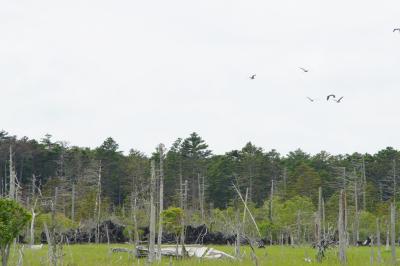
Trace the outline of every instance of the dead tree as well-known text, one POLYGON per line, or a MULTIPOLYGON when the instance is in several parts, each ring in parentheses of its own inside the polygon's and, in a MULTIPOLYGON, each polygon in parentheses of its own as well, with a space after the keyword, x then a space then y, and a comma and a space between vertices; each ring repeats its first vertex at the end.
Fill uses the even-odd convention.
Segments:
POLYGON ((287 193, 286 195, 287 185, 287 168, 285 167, 283 171, 283 187, 284 199, 286 199, 287 193))
POLYGON ((339 259, 342 264, 346 264, 346 242, 345 219, 345 215, 346 211, 345 208, 345 204, 346 198, 345 193, 342 189, 340 192, 339 203, 339 217, 338 222, 339 242, 339 259))
POLYGON ((232 184, 234 188, 238 194, 239 197, 243 203, 246 210, 248 211, 249 215, 251 218, 253 222, 258 233, 259 237, 261 237, 261 234, 257 224, 251 212, 248 207, 246 202, 244 200, 240 192, 236 186, 234 185, 236 184, 232 184))
POLYGON ((139 243, 139 236, 137 220, 137 198, 136 193, 132 191, 131 194, 131 212, 132 218, 131 216, 133 223, 134 237, 133 241, 136 248, 137 247, 139 243))
POLYGON ((47 242, 48 246, 48 257, 51 265, 56 265, 56 258, 54 253, 54 249, 53 247, 54 243, 47 225, 45 221, 43 224, 45 232, 47 242))
POLYGON ((71 199, 71 220, 74 221, 75 219, 75 185, 73 182, 72 186, 71 199))
POLYGON ((394 158, 393 163, 393 201, 395 205, 396 203, 396 194, 397 190, 396 188, 397 184, 396 179, 396 162, 394 158))
POLYGON ((149 232, 150 230, 149 237, 149 251, 148 260, 151 264, 154 260, 155 256, 155 218, 156 220, 155 213, 155 208, 154 197, 156 182, 156 181, 155 163, 153 159, 151 162, 151 166, 150 195, 150 225, 149 232))
POLYGON ((354 192, 355 210, 355 217, 354 224, 355 240, 355 244, 357 244, 359 240, 359 217, 358 200, 358 195, 357 184, 357 180, 354 184, 354 192))
POLYGON ((317 215, 317 219, 316 223, 317 227, 316 237, 317 243, 320 243, 322 239, 322 187, 319 187, 318 207, 317 215))
POLYGON ((362 157, 362 187, 363 203, 363 209, 365 212, 366 208, 366 188, 367 184, 366 177, 365 163, 365 159, 363 155, 362 157))
POLYGON ((269 219, 272 224, 273 218, 273 205, 274 189, 274 181, 272 178, 271 183, 270 197, 269 214, 269 219))
POLYGON ((385 250, 388 251, 389 251, 390 241, 390 228, 389 223, 390 222, 386 221, 386 243, 385 250))
POLYGON ((184 209, 183 204, 183 192, 184 194, 183 188, 184 184, 183 180, 182 167, 182 161, 180 156, 179 167, 179 181, 180 187, 179 191, 180 203, 180 208, 183 210, 184 209))
POLYGON ((30 234, 30 244, 31 246, 34 245, 34 228, 35 220, 36 216, 40 213, 34 211, 36 211, 37 202, 41 196, 41 190, 36 185, 36 177, 34 174, 32 175, 31 194, 33 204, 31 207, 31 215, 30 234), (38 196, 36 192, 36 191, 38 191, 38 196))
POLYGON ((35 220, 36 216, 40 213, 35 212, 36 207, 38 198, 37 200, 36 198, 33 205, 31 208, 31 215, 30 232, 30 246, 34 245, 34 241, 35 239, 34 234, 34 230, 35 220))
POLYGON ((181 220, 181 234, 180 239, 182 247, 182 252, 183 256, 186 256, 185 241, 185 236, 186 218, 187 207, 188 195, 188 182, 189 181, 185 180, 184 185, 182 197, 182 203, 184 214, 182 219, 181 220))
POLYGON ((17 179, 13 162, 13 158, 12 147, 10 144, 9 153, 9 180, 10 178, 9 185, 9 198, 13 200, 16 200, 16 196, 17 194, 16 189, 16 185, 17 179))
MULTIPOLYGON (((246 217, 246 208, 243 208, 243 225, 245 225, 246 217)), ((246 188, 245 200, 245 204, 247 204, 248 200, 248 198, 249 188, 246 188)))
POLYGON ((159 167, 160 167, 159 172, 159 201, 160 199, 159 206, 159 215, 158 236, 157 243, 158 249, 157 258, 160 262, 161 260, 161 245, 162 241, 163 225, 163 219, 162 215, 163 211, 163 207, 164 187, 164 171, 163 167, 164 153, 164 145, 160 144, 158 150, 159 148, 159 154, 160 158, 159 167))
POLYGON ((396 213, 395 204, 393 203, 392 202, 390 206, 391 228, 391 234, 390 238, 391 242, 391 249, 392 261, 393 265, 396 265, 396 238, 395 240, 396 234, 395 229, 396 223, 395 225, 396 217, 396 213))
POLYGON ((62 250, 63 246, 63 236, 61 235, 59 240, 58 237, 57 231, 56 209, 56 205, 58 194, 56 189, 54 194, 54 198, 50 201, 51 212, 50 219, 51 217, 50 224, 50 228, 48 228, 46 222, 43 223, 44 227, 48 245, 48 254, 50 265, 54 266, 61 265, 62 265, 63 254, 62 250))
POLYGON ((99 243, 100 239, 100 227, 101 209, 101 177, 102 179, 101 171, 102 173, 101 161, 99 166, 98 173, 98 180, 97 185, 96 202, 95 208, 96 222, 96 229, 95 242, 98 243, 99 243))
POLYGON ((370 264, 373 265, 374 263, 374 239, 373 237, 371 238, 370 249, 371 247, 370 252, 370 264))
MULTIPOLYGON (((246 235, 245 231, 246 213, 246 209, 244 206, 243 211, 243 219, 241 224, 240 217, 240 212, 239 208, 237 208, 236 215, 236 229, 235 227, 236 232, 235 251, 235 255, 237 259, 240 259, 241 257, 240 249, 241 243, 241 236, 245 237, 246 235)), ((249 188, 246 188, 245 201, 245 205, 247 205, 248 198, 249 188)))
POLYGON ((326 225, 325 211, 325 207, 324 198, 322 198, 322 222, 323 236, 324 240, 326 236, 326 228, 325 223, 326 225))
POLYGON ((236 211, 236 233, 235 250, 235 255, 237 259, 240 259, 241 256, 240 251, 240 244, 241 229, 240 216, 240 212, 239 207, 236 211))
POLYGON ((201 220, 204 225, 205 216, 204 213, 204 177, 199 174, 201 173, 198 173, 198 183, 199 197, 199 201, 201 216, 201 220))
POLYGON ((376 220, 376 230, 377 246, 377 263, 380 264, 381 262, 381 246, 380 225, 380 221, 378 217, 376 220))

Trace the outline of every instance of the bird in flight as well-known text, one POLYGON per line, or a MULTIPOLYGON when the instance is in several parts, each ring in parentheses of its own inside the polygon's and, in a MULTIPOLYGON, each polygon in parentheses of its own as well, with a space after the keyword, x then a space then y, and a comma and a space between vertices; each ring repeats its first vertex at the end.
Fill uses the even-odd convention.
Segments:
POLYGON ((327 96, 326 100, 327 100, 328 102, 331 97, 334 98, 335 98, 337 97, 333 94, 331 94, 327 96))
POLYGON ((311 97, 306 97, 310 102, 314 102, 316 100, 311 98, 309 98, 311 97))
POLYGON ((334 100, 338 103, 342 102, 341 101, 344 97, 343 96, 341 97, 337 100, 334 100))
POLYGON ((396 28, 392 30, 394 31, 393 32, 399 31, 398 32, 400 33, 400 28, 396 28))
POLYGON ((256 75, 257 74, 254 74, 249 77, 249 78, 253 80, 255 79, 256 75))
POLYGON ((299 67, 299 69, 300 69, 304 72, 306 73, 310 71, 309 70, 302 67, 299 67))

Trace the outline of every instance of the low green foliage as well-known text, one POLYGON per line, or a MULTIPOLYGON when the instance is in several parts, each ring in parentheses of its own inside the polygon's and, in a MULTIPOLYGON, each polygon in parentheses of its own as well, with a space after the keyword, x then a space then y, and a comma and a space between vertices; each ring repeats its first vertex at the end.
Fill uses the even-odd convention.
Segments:
POLYGON ((29 221, 31 216, 26 210, 15 201, 7 199, 0 199, 0 248, 3 264, 3 265, 7 265, 8 251, 9 247, 12 242, 19 234, 24 228, 29 221))
POLYGON ((182 229, 182 220, 184 216, 184 211, 180 208, 170 207, 162 212, 163 221, 163 225, 164 225, 166 231, 172 233, 177 237, 180 233, 182 229))
MULTIPOLYGON (((74 229, 78 228, 78 224, 74 222, 70 219, 66 217, 61 213, 56 213, 55 218, 55 222, 57 226, 57 230, 62 232, 69 229, 74 229)), ((48 225, 51 224, 51 213, 48 213, 44 214, 40 214, 37 218, 36 225, 37 229, 41 230, 43 226, 43 224, 45 221, 48 225)))

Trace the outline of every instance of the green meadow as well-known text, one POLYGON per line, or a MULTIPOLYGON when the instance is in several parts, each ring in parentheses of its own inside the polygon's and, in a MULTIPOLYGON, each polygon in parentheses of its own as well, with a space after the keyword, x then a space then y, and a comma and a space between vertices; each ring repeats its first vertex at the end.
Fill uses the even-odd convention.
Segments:
MULTIPOLYGON (((122 247, 129 248, 129 245, 123 245, 115 244, 111 245, 103 244, 89 244, 85 245, 72 245, 63 247, 63 258, 59 265, 82 265, 86 266, 113 265, 149 265, 146 258, 138 259, 126 253, 114 253, 110 252, 110 247, 122 247)), ((316 251, 310 247, 306 246, 297 247, 279 246, 268 247, 264 249, 256 249, 258 265, 284 266, 301 265, 340 265, 337 256, 337 249, 333 248, 328 250, 325 258, 322 263, 318 263, 315 259, 316 251), (310 258, 312 262, 307 262, 304 258, 310 258)), ((231 266, 236 265, 256 265, 251 255, 251 251, 248 246, 244 246, 241 250, 243 254, 242 260, 214 259, 216 260, 191 258, 185 259, 172 259, 163 257, 162 261, 153 263, 155 265, 227 265, 231 266)), ((377 248, 363 247, 350 247, 347 251, 348 262, 347 265, 391 265, 390 251, 386 251, 382 246, 382 264, 377 263, 377 248)), ((38 250, 23 249, 23 265, 29 266, 44 265, 49 265, 47 254, 47 245, 38 250)), ((18 260, 18 252, 17 248, 13 247, 10 259, 10 265, 16 265, 18 260)), ((215 248, 230 254, 234 254, 234 247, 230 246, 212 246, 215 248)), ((400 249, 398 249, 399 261, 400 263, 400 249)))

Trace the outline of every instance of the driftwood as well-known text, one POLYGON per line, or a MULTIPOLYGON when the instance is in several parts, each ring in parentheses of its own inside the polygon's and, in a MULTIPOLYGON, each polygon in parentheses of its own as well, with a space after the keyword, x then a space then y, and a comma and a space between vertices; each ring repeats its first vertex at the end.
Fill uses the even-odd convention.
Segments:
POLYGON ((135 251, 127 248, 111 248, 110 251, 114 253, 120 252, 131 253, 131 254, 135 254, 135 251))
MULTIPOLYGON (((178 246, 178 248, 175 246, 167 246, 161 248, 161 254, 156 254, 157 255, 165 256, 170 257, 183 257, 183 254, 186 252, 188 257, 192 257, 208 259, 234 259, 236 258, 224 252, 212 248, 201 246, 185 246, 185 252, 182 246, 178 246)), ((149 257, 149 248, 142 246, 136 247, 135 255, 138 257, 149 257)), ((114 251, 117 252, 128 252, 124 250, 126 249, 120 248, 124 251, 114 251)), ((156 249, 156 253, 159 251, 156 249)))

